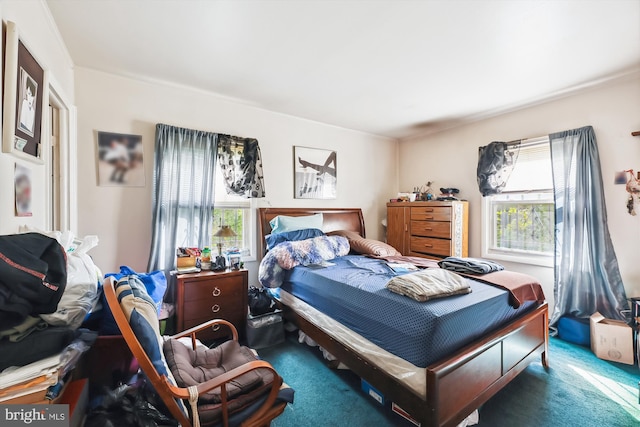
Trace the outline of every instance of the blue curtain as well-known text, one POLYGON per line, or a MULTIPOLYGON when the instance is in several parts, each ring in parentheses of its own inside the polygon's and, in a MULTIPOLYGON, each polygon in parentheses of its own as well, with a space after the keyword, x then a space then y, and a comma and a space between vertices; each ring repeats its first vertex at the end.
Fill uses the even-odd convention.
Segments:
POLYGON ((550 322, 553 326, 562 316, 569 315, 578 318, 589 318, 596 310, 608 318, 624 320, 623 310, 627 309, 625 292, 616 257, 609 233, 599 157, 595 134, 591 125, 583 128, 550 134, 550 139, 556 215, 556 231, 555 278, 554 289, 555 305, 550 322))
POLYGON ((148 271, 164 270, 168 280, 168 287, 163 300, 168 303, 175 302, 175 279, 168 273, 175 268, 176 247, 195 247, 202 248, 210 245, 214 203, 214 189, 218 134, 209 132, 180 128, 163 124, 156 124, 155 165, 153 183, 153 197, 152 238, 148 271))

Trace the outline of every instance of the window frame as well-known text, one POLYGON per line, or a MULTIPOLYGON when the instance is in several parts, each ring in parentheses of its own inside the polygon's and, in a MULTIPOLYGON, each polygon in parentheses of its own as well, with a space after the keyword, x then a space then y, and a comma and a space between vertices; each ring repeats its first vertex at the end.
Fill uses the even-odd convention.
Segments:
MULTIPOLYGON (((520 191, 514 191, 501 193, 493 196, 488 196, 482 197, 481 210, 481 222, 482 226, 481 251, 482 257, 492 259, 517 263, 535 265, 547 267, 553 267, 554 263, 555 254, 553 250, 549 253, 544 252, 501 248, 495 247, 493 244, 496 233, 496 219, 493 213, 495 204, 524 204, 538 204, 555 203, 554 198, 553 188, 548 189, 528 189, 520 191), (505 200, 505 197, 514 199, 513 201, 505 200)), ((521 144, 535 145, 549 142, 547 137, 543 137, 527 140, 523 140, 521 144)), ((551 164, 548 169, 551 170, 551 164)))
MULTIPOLYGON (((255 236, 257 231, 256 228, 256 216, 255 199, 247 199, 240 201, 232 201, 228 200, 224 201, 215 201, 214 205, 214 209, 242 209, 246 212, 243 217, 243 231, 245 248, 249 250, 249 255, 242 254, 242 262, 248 262, 257 260, 256 252, 257 248, 255 236)), ((217 242, 214 235, 220 224, 213 224, 211 236, 211 243, 212 253, 217 254, 217 242)))

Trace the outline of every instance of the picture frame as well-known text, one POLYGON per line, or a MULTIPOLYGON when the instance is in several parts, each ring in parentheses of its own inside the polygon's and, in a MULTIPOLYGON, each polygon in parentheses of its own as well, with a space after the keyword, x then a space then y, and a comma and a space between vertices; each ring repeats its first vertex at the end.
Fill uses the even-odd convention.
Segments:
POLYGON ((335 199, 337 196, 337 155, 336 151, 298 146, 294 146, 294 198, 301 199, 335 199))
POLYGON ((6 24, 6 38, 4 64, 3 138, 2 151, 32 162, 43 164, 43 148, 44 112, 48 102, 48 72, 35 57, 21 38, 16 24, 8 20, 6 24))
POLYGON ((15 206, 15 216, 20 217, 28 217, 32 216, 32 183, 31 170, 27 167, 16 163, 14 167, 14 184, 15 206))
POLYGON ((141 135, 128 134, 100 131, 96 131, 97 135, 96 159, 97 163, 97 177, 99 186, 112 186, 145 187, 144 153, 141 135))

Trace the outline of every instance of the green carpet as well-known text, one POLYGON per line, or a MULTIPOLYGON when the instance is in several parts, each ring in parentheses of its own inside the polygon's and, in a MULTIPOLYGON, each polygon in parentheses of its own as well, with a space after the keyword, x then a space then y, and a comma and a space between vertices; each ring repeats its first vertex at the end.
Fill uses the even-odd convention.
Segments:
MULTIPOLYGON (((571 344, 556 338, 550 338, 550 370, 545 370, 539 361, 532 364, 506 387, 480 408, 480 427, 542 427, 546 426, 625 427, 640 425, 639 383, 640 373, 636 367, 597 359, 589 348, 571 344)), ((318 349, 297 343, 295 334, 288 337, 285 343, 260 350, 260 356, 274 365, 286 382, 296 390, 294 404, 287 407, 284 413, 272 423, 272 427, 337 426, 361 427, 368 426, 414 426, 390 410, 390 402, 383 407, 362 391, 359 377, 349 371, 331 369, 318 349)))

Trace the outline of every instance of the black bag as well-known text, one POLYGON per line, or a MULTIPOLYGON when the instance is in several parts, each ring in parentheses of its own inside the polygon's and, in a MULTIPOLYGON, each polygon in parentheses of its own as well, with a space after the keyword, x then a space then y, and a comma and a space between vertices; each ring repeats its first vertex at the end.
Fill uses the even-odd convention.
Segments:
POLYGON ((264 288, 259 288, 251 286, 248 291, 248 302, 250 314, 254 316, 260 315, 272 312, 276 309, 276 305, 274 301, 264 288))

